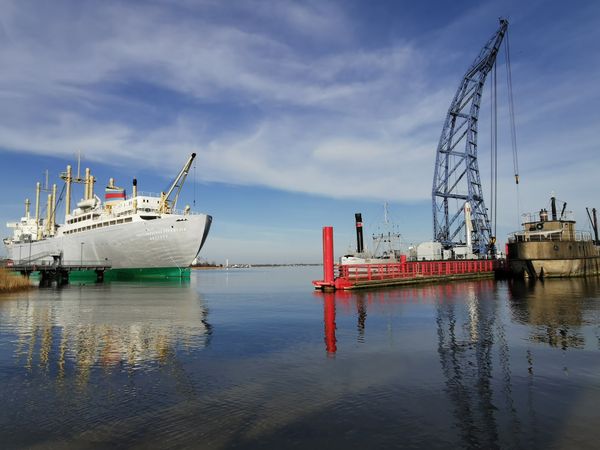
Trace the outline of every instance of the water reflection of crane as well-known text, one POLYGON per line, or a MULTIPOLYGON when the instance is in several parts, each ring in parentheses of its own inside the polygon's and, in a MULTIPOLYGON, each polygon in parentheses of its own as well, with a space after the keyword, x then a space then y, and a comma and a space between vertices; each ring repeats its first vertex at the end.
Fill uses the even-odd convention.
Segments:
POLYGON ((495 316, 495 302, 488 298, 482 301, 482 296, 490 291, 477 289, 477 285, 471 284, 467 293, 466 314, 459 309, 464 307, 453 299, 446 299, 438 304, 436 321, 438 329, 438 352, 443 373, 446 380, 446 391, 454 406, 454 416, 464 444, 468 448, 498 448, 498 429, 494 413, 496 407, 493 402, 492 371, 492 352, 494 341, 493 335, 495 316), (467 329, 466 337, 461 330, 467 329))
POLYGON ((548 280, 544 283, 480 281, 363 292, 341 292, 323 294, 324 305, 325 343, 329 356, 339 350, 336 334, 336 313, 352 314, 357 325, 358 340, 365 340, 367 309, 374 318, 371 328, 380 323, 373 314, 372 309, 388 311, 408 303, 433 305, 437 341, 434 345, 441 368, 441 383, 450 405, 461 446, 466 448, 535 447, 548 440, 549 431, 540 423, 548 417, 539 413, 539 403, 547 400, 535 396, 545 385, 539 385, 539 374, 534 370, 541 356, 545 360, 549 352, 536 353, 541 346, 566 351, 570 348, 586 348, 586 343, 596 348, 600 327, 589 327, 598 321, 597 299, 600 292, 600 279, 573 279, 569 280, 548 280), (521 339, 512 337, 509 333, 522 331, 524 324, 530 343, 523 348, 521 339), (515 348, 508 344, 517 342, 515 348))
POLYGON ((339 350, 336 338, 336 309, 356 315, 358 342, 364 342, 365 336, 367 309, 371 307, 388 310, 409 303, 431 303, 435 306, 437 333, 437 352, 441 366, 445 389, 452 406, 453 413, 463 446, 470 448, 497 448, 501 439, 495 411, 503 407, 503 424, 507 419, 512 431, 508 438, 518 447, 522 429, 513 398, 509 345, 499 309, 501 304, 494 281, 437 285, 370 292, 342 293, 323 293, 325 344, 328 355, 332 356, 339 350), (497 360, 501 376, 494 374, 494 364, 497 360))
MULTIPOLYGON (((365 292, 361 291, 355 292, 339 291, 334 293, 330 292, 315 292, 315 296, 322 299, 324 311, 324 325, 326 349, 329 354, 337 352, 336 325, 337 308, 341 308, 345 313, 356 313, 357 320, 356 325, 358 343, 364 343, 365 339, 366 323, 369 305, 378 307, 396 305, 400 305, 417 300, 421 302, 430 302, 435 298, 457 292, 464 293, 466 284, 451 287, 447 285, 436 286, 432 285, 415 288, 407 287, 400 289, 365 292)), ((477 329, 472 329, 473 337, 477 336, 477 329)), ((388 327, 391 333, 391 323, 388 327)))

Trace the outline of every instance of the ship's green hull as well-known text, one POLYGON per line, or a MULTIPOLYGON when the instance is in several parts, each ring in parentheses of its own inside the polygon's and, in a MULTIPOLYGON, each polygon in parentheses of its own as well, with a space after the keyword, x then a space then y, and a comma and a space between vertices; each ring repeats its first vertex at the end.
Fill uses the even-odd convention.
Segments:
POLYGON ((137 269, 133 268, 127 269, 111 269, 106 271, 105 276, 105 280, 120 280, 143 279, 177 278, 190 278, 191 268, 176 268, 170 267, 168 268, 149 268, 137 269))
MULTIPOLYGON (((105 281, 149 280, 172 279, 190 279, 191 268, 178 268, 166 267, 164 268, 138 268, 116 269, 110 269, 105 271, 104 276, 105 281)), ((95 282, 98 278, 96 272, 92 270, 87 270, 83 271, 71 271, 69 274, 69 282, 95 282)), ((39 276, 37 272, 34 272, 34 277, 39 276)))

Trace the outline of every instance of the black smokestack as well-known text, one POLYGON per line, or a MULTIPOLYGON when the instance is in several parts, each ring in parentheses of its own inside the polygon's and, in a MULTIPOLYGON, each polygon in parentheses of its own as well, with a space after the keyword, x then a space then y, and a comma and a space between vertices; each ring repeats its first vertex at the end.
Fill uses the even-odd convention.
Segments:
POLYGON ((364 249, 362 221, 362 217, 361 213, 356 213, 355 216, 356 225, 357 245, 357 253, 362 253, 364 249))
POLYGON ((558 220, 557 219, 556 198, 553 196, 551 198, 551 206, 552 220, 554 221, 558 220))

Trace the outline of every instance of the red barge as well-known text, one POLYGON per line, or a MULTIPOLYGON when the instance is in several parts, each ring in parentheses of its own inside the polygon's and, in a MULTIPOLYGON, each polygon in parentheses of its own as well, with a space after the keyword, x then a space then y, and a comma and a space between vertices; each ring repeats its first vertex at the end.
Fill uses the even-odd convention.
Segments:
POLYGON ((401 256, 400 261, 380 264, 335 264, 333 249, 333 227, 323 227, 323 259, 324 279, 312 281, 315 288, 323 291, 346 290, 444 281, 463 279, 486 278, 494 277, 495 271, 501 268, 501 261, 494 259, 465 260, 421 261, 407 261, 405 255, 401 256))

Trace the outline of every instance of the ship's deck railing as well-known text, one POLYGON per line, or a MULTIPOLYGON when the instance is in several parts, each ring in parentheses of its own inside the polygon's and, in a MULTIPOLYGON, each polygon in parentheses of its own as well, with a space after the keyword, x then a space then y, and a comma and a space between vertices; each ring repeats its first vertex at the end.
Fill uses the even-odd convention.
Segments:
POLYGON ((562 230, 558 230, 555 232, 542 233, 530 232, 529 233, 521 230, 509 234, 508 239, 508 243, 529 242, 543 242, 566 241, 591 241, 592 239, 591 233, 586 231, 576 231, 573 239, 569 238, 569 233, 563 232, 562 230))
POLYGON ((174 209, 176 210, 171 210, 170 214, 181 215, 199 215, 203 214, 203 213, 190 210, 186 212, 185 210, 179 209, 174 209))
MULTIPOLYGON (((534 213, 525 213, 521 215, 523 224, 524 223, 542 222, 539 211, 534 213)), ((573 211, 565 211, 562 216, 559 217, 559 220, 568 221, 574 221, 575 217, 573 211)), ((546 220, 551 220, 551 213, 549 210, 546 214, 546 220)))
POLYGON ((59 261, 52 259, 31 260, 27 258, 19 259, 12 260, 10 267, 54 267, 69 268, 92 267, 111 267, 111 261, 107 259, 103 260, 88 260, 84 259, 66 260, 59 261))
MULTIPOLYGON (((142 191, 138 191, 137 197, 149 197, 161 199, 161 194, 159 193, 148 192, 142 191)), ((194 215, 204 214, 203 213, 191 211, 191 210, 187 212, 183 209, 174 209, 170 213, 172 214, 187 215, 185 214, 194 215)), ((145 208, 138 204, 138 213, 144 212, 145 208)), ((129 194, 131 195, 127 195, 126 200, 134 199, 133 195, 129 194)), ((132 214, 132 210, 128 210, 121 215, 132 214)), ((146 212, 157 212, 157 210, 150 208, 146 208, 150 210, 146 212)))
MULTIPOLYGON (((147 197, 160 198, 162 194, 158 193, 151 192, 145 191, 138 191, 137 193, 137 197, 147 197)), ((126 197, 126 201, 127 200, 134 198, 132 194, 128 194, 126 197)))

